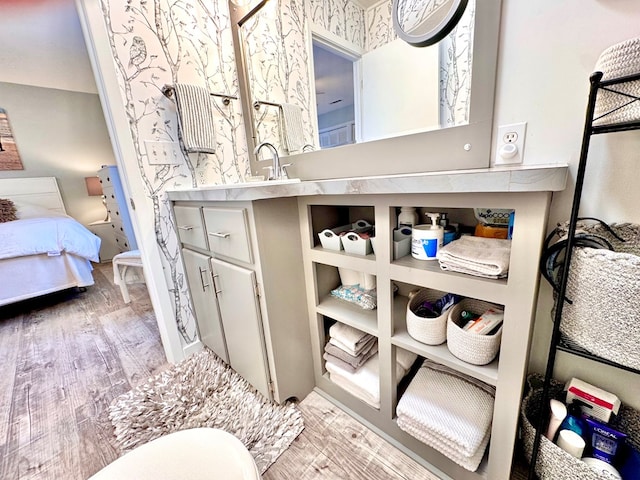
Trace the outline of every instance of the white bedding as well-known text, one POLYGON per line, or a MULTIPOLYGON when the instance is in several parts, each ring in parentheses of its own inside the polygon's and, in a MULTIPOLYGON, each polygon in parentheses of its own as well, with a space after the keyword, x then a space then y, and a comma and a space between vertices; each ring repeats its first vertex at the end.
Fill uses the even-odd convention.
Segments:
POLYGON ((0 259, 4 259, 23 256, 42 254, 53 256, 59 255, 64 252, 78 256, 97 263, 99 259, 100 239, 81 224, 67 215, 35 207, 18 207, 18 220, 4 223, 0 223, 0 259))

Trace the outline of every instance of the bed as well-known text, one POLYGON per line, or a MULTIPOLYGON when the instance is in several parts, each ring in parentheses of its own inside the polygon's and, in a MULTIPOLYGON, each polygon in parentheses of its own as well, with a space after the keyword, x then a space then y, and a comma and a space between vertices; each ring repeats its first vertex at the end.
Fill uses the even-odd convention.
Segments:
POLYGON ((55 177, 0 179, 0 199, 9 199, 15 204, 17 220, 0 223, 0 306, 75 287, 83 287, 94 285, 92 262, 99 262, 100 238, 95 235, 67 214, 55 177))

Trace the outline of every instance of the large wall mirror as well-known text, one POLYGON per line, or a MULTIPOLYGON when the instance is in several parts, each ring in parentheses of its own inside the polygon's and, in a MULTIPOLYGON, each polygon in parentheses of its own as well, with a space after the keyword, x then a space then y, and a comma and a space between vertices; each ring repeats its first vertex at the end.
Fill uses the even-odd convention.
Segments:
MULTIPOLYGON (((394 27, 392 1, 320 0, 262 0, 241 8, 231 5, 240 75, 243 107, 250 149, 263 142, 273 143, 281 157, 289 154, 290 174, 305 179, 316 179, 487 167, 489 160, 500 8, 500 0, 469 0, 453 30, 437 43, 423 48, 410 45, 398 36, 394 27)), ((255 157, 252 162, 252 172, 260 175, 268 157, 255 157)), ((443 0, 421 0, 436 7, 443 0)), ((395 0, 398 6, 413 0, 395 0)))

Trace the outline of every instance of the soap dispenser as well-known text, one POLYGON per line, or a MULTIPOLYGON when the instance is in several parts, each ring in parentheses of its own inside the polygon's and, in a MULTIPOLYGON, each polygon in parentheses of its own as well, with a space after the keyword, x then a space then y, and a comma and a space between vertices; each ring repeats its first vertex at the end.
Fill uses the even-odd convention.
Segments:
POLYGON ((443 246, 444 230, 438 223, 439 213, 426 213, 431 219, 431 225, 427 224, 418 225, 414 226, 412 232, 411 253, 413 258, 424 260, 435 260, 438 250, 443 246))

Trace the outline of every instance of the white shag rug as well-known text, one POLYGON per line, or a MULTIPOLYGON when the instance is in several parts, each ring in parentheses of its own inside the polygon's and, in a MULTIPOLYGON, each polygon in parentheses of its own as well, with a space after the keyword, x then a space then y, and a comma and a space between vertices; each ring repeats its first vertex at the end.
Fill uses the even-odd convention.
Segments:
POLYGON ((115 399, 109 407, 109 417, 114 427, 117 445, 125 452, 166 434, 185 429, 200 427, 209 427, 223 429, 240 439, 253 456, 261 474, 287 449, 304 428, 302 415, 294 403, 278 405, 268 400, 208 349, 204 349, 146 381, 129 392, 115 399))

